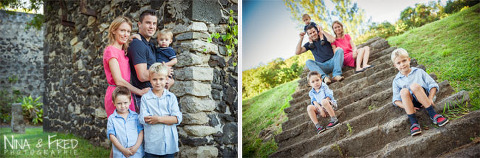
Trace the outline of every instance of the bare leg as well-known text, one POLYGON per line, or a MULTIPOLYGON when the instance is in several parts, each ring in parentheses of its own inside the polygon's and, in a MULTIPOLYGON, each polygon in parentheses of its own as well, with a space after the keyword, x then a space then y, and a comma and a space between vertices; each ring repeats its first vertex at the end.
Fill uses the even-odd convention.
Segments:
POLYGON ((330 103, 327 99, 323 99, 321 102, 323 106, 323 108, 324 106, 329 115, 329 116, 333 117, 331 116, 335 116, 334 110, 333 109, 330 103))
POLYGON ((314 124, 317 124, 318 122, 316 111, 315 106, 311 105, 308 105, 307 110, 307 112, 310 118, 314 124))
POLYGON ((402 101, 402 106, 398 106, 404 109, 408 115, 413 114, 415 113, 415 111, 412 100, 413 98, 411 94, 410 94, 408 89, 407 88, 403 88, 400 92, 402 101))
POLYGON ((363 68, 365 68, 371 65, 368 65, 368 62, 370 53, 370 49, 368 46, 364 46, 366 47, 363 47, 364 52, 363 59, 363 68))
POLYGON ((364 51, 363 49, 358 49, 357 52, 358 54, 356 56, 356 71, 360 71, 362 69, 360 65, 361 65, 363 57, 364 51))
POLYGON ((419 84, 413 83, 414 84, 410 85, 410 88, 418 101, 425 107, 423 108, 427 108, 429 107, 433 104, 430 99, 426 96, 426 94, 423 88, 419 84))

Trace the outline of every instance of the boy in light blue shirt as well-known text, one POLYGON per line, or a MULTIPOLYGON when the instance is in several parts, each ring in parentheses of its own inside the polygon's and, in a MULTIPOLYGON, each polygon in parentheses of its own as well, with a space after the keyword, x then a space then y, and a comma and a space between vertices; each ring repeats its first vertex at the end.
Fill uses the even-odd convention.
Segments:
POLYGON ((434 103, 434 98, 436 93, 439 89, 438 85, 424 70, 414 67, 410 67, 410 59, 406 50, 402 48, 398 48, 392 52, 391 59, 394 65, 399 71, 399 72, 395 77, 392 84, 392 88, 393 94, 392 101, 394 105, 399 107, 405 109, 411 124, 410 130, 412 136, 417 135, 421 133, 421 129, 416 118, 415 111, 423 107, 424 107, 433 121, 433 123, 442 126, 448 123, 448 119, 439 114, 436 113, 433 107, 434 103))
POLYGON ((150 67, 149 72, 150 82, 152 86, 151 90, 142 96, 139 118, 140 123, 144 125, 145 135, 145 157, 174 157, 174 154, 179 151, 178 144, 178 132, 176 126, 180 124, 182 120, 182 113, 180 112, 176 96, 164 88, 167 80, 167 76, 169 71, 166 65, 159 63, 155 63, 150 67))
POLYGON ((321 74, 316 71, 310 71, 307 77, 309 85, 313 88, 311 90, 309 93, 311 100, 311 105, 307 105, 307 112, 310 118, 315 125, 318 134, 325 131, 325 128, 318 123, 317 115, 324 117, 326 117, 326 112, 331 117, 330 122, 327 126, 326 129, 333 128, 339 122, 334 111, 337 107, 336 101, 333 96, 333 91, 329 89, 327 85, 322 83, 321 74))
POLYGON ((140 158, 144 156, 142 143, 143 139, 143 126, 139 122, 137 113, 130 110, 129 108, 131 96, 131 92, 127 88, 122 86, 118 86, 113 92, 112 97, 113 102, 116 108, 113 114, 108 117, 107 128, 107 136, 112 142, 113 157, 117 158, 121 157, 123 158, 127 157, 140 158))

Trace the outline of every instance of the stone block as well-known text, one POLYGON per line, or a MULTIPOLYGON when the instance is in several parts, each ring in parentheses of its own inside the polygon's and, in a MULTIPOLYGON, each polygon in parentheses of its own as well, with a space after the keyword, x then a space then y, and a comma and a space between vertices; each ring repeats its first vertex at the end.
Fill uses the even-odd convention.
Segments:
POLYGON ((216 147, 212 146, 204 146, 192 147, 186 146, 188 147, 181 147, 180 150, 181 152, 180 157, 196 157, 200 158, 209 157, 218 157, 218 150, 216 147))
POLYGON ((72 47, 73 53, 75 53, 81 51, 83 48, 83 42, 79 42, 77 43, 72 47))
POLYGON ((192 22, 191 26, 190 24, 188 28, 190 29, 188 30, 201 32, 205 31, 208 31, 208 29, 205 23, 201 22, 192 22))
POLYGON ((73 38, 70 42, 70 45, 73 46, 78 42, 78 37, 73 38))
POLYGON ((175 66, 176 67, 183 67, 188 66, 201 65, 209 60, 209 55, 201 54, 197 54, 193 53, 186 51, 188 52, 184 52, 178 55, 177 56, 177 60, 182 62, 178 62, 175 66))
POLYGON ((184 113, 183 115, 183 119, 182 123, 184 124, 191 125, 201 125, 207 123, 209 121, 209 117, 204 112, 201 112, 197 113, 184 113))
POLYGON ((187 33, 182 33, 176 36, 175 35, 175 39, 178 41, 189 40, 201 39, 206 40, 209 36, 209 35, 205 33, 195 32, 185 32, 187 33))
MULTIPOLYGON (((212 55, 211 54, 210 59, 208 62, 209 66, 214 67, 219 66, 221 68, 225 67, 226 65, 225 59, 223 57, 216 55, 212 55)), ((220 46, 219 47, 220 49, 220 46)))
POLYGON ((96 17, 92 16, 90 16, 89 15, 88 20, 87 26, 90 26, 96 22, 96 17))
POLYGON ((194 126, 185 126, 184 129, 187 134, 191 136, 199 137, 203 137, 216 133, 217 131, 216 129, 210 126, 192 125, 194 126))
POLYGON ((106 111, 102 108, 99 108, 95 109, 95 117, 98 118, 107 118, 107 116, 106 111))
POLYGON ((224 125, 222 132, 223 130, 223 135, 217 141, 218 143, 223 144, 236 144, 238 142, 237 137, 238 134, 237 129, 238 126, 237 123, 233 122, 231 122, 224 125))
POLYGON ((180 80, 176 81, 173 87, 171 89, 172 92, 178 96, 183 96, 187 94, 195 96, 209 96, 211 93, 211 88, 210 84, 208 84, 196 81, 178 81, 180 80))
POLYGON ((217 157, 218 155, 218 149, 216 147, 210 146, 202 146, 198 147, 196 154, 197 154, 197 157, 206 158, 210 158, 217 157))
POLYGON ((12 132, 15 133, 25 133, 25 124, 22 111, 22 107, 21 103, 13 103, 11 109, 11 124, 12 132))
POLYGON ((192 12, 191 17, 192 20, 197 21, 209 22, 214 24, 218 24, 219 23, 222 16, 221 11, 221 7, 218 3, 217 1, 207 0, 194 0, 192 4, 192 9, 191 7, 192 12))
POLYGON ((204 41, 198 40, 194 40, 192 41, 185 41, 180 44, 181 47, 187 48, 191 51, 200 52, 198 53, 214 54, 218 54, 218 48, 215 44, 206 42, 204 41))
POLYGON ((207 112, 212 111, 215 109, 215 101, 211 99, 207 98, 200 98, 192 96, 183 96, 185 97, 181 97, 179 102, 182 106, 182 110, 186 110, 184 111, 188 113, 207 112))
POLYGON ((176 79, 181 80, 188 80, 207 81, 212 81, 213 79, 213 68, 205 67, 187 67, 185 68, 179 69, 175 69, 176 79))

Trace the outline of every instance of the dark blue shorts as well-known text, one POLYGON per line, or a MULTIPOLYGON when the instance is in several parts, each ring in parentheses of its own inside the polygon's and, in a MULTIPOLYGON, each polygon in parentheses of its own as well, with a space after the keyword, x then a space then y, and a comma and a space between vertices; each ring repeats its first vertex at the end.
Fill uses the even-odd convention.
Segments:
POLYGON ((159 155, 152 154, 145 152, 145 156, 143 157, 148 158, 174 158, 174 154, 159 155))

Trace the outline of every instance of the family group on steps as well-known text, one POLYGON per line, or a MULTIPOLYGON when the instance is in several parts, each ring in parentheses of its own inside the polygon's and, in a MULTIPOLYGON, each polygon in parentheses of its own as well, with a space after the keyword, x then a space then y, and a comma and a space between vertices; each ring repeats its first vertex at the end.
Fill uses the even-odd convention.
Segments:
MULTIPOLYGON (((370 52, 370 48, 367 46, 357 49, 351 37, 343 31, 343 24, 338 21, 332 22, 332 28, 335 34, 335 37, 323 30, 320 26, 313 22, 308 14, 303 14, 302 19, 306 25, 303 32, 300 33, 300 39, 297 45, 295 54, 298 55, 310 50, 313 55, 315 60, 307 60, 306 65, 310 71, 307 76, 308 84, 313 88, 309 91, 310 103, 307 107, 307 111, 308 115, 315 126, 317 133, 321 133, 327 129, 331 129, 339 123, 335 113, 338 108, 337 102, 334 97, 333 91, 329 89, 328 84, 333 83, 328 74, 332 73, 333 82, 339 82, 343 80, 342 71, 343 66, 355 67, 355 73, 360 73, 375 66, 368 63, 370 52), (317 116, 326 117, 327 115, 331 117, 329 122, 324 128, 318 121, 317 116), (309 41, 302 46, 303 39, 305 34, 308 34, 309 41)), ((411 60, 406 50, 402 48, 398 48, 392 52, 391 57, 392 65, 399 71, 393 80, 392 87, 393 94, 392 101, 393 105, 404 109, 411 123, 410 132, 412 136, 417 135, 421 133, 421 128, 414 113, 421 108, 425 108, 434 124, 442 126, 448 123, 448 119, 436 113, 433 107, 436 93, 439 89, 438 85, 424 70, 414 67, 410 67, 411 60)))

